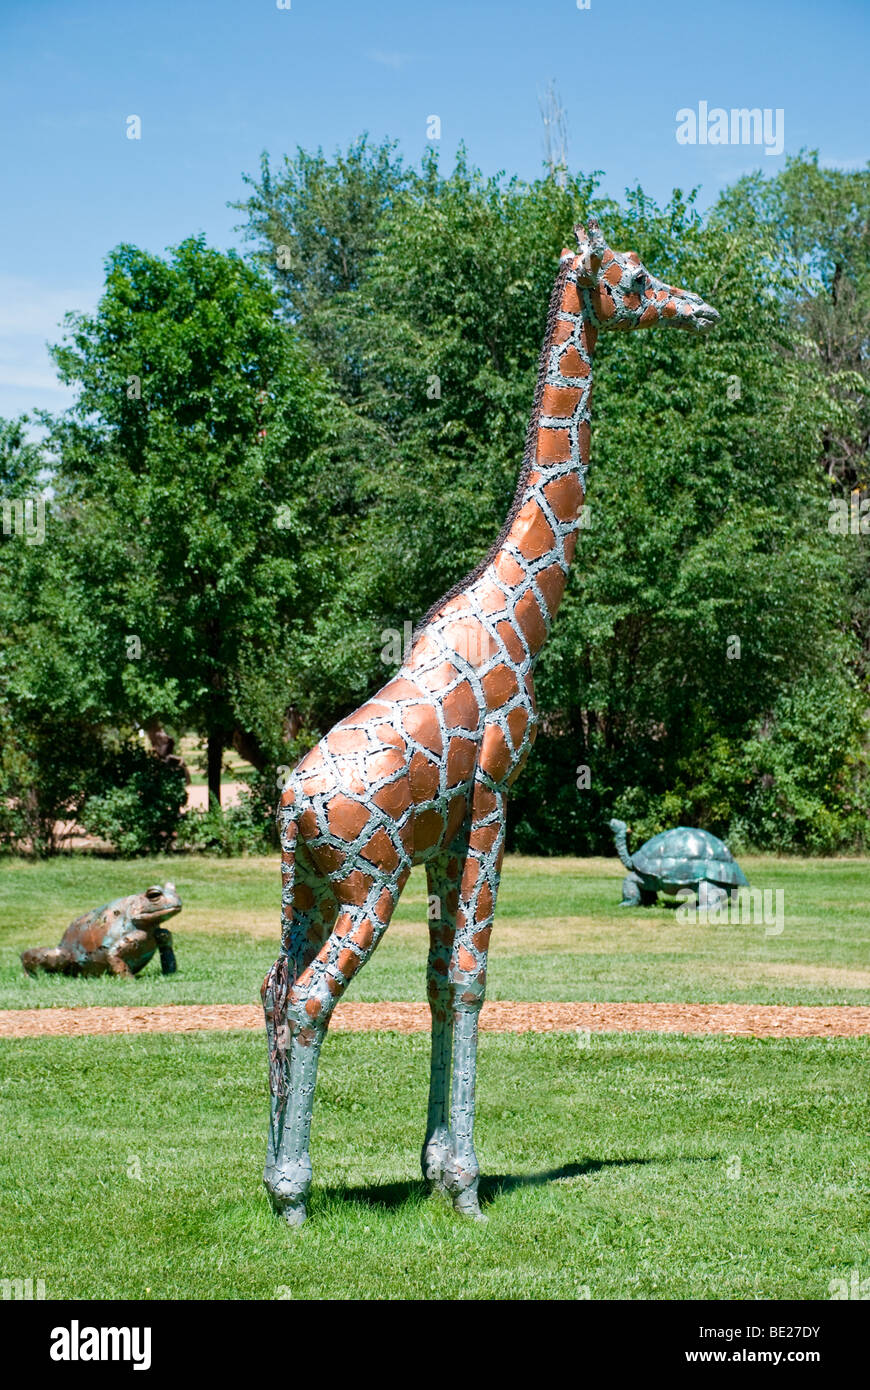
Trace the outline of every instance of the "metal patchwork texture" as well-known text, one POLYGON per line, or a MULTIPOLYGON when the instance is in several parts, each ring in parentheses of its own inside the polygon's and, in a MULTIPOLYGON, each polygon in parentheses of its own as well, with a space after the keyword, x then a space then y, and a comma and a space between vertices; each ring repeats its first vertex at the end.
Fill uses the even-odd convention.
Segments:
POLYGON ((716 313, 698 297, 661 285, 632 253, 613 253, 592 221, 577 230, 579 252, 564 251, 551 299, 526 447, 513 504, 493 547, 476 568, 431 608, 416 631, 407 662, 377 693, 331 730, 291 773, 279 810, 282 846, 282 957, 264 984, 273 1107, 265 1180, 273 1203, 294 1225, 303 1220, 311 1172, 307 1149, 319 1049, 334 1005, 382 937, 412 866, 426 865, 429 899, 428 993, 433 1023, 429 1111, 421 1164, 428 1181, 450 1193, 458 1210, 477 1216, 477 1165, 472 1143, 478 1014, 485 992, 487 956, 504 847, 506 797, 532 748, 538 725, 533 670, 561 601, 581 522, 589 450, 593 355, 599 330, 639 328, 658 322, 699 330, 716 321, 716 313))

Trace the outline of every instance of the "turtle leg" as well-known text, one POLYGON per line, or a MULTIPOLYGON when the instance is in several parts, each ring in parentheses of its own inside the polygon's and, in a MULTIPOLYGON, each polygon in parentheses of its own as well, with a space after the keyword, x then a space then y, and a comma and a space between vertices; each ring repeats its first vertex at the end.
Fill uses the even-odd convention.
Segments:
POLYGON ((698 907, 701 911, 717 910, 728 900, 728 894, 725 889, 706 880, 699 882, 697 893, 698 907))
POLYGON ((642 880, 633 870, 623 878, 622 891, 623 895, 620 906, 640 906, 643 902, 642 880))

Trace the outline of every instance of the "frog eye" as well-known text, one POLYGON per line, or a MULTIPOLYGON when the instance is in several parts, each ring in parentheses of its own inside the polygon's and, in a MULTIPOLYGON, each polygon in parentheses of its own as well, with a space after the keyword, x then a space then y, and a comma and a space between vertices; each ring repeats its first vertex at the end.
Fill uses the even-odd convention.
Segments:
POLYGON ((163 895, 163 889, 157 885, 146 890, 145 897, 152 901, 159 900, 163 895))

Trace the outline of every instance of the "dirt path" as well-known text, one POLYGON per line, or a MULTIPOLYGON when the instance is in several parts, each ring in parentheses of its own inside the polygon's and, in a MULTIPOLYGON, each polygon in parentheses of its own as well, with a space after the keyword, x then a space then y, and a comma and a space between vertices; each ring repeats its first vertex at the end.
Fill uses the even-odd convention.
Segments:
MULTIPOLYGON (((204 810, 208 808, 208 789, 206 785, 188 785, 186 808, 204 810)), ((221 805, 224 810, 238 803, 245 784, 238 782, 223 782, 221 788, 221 805)))
MULTIPOLYGON (((760 1037, 830 1037, 870 1034, 870 1007, 852 1006, 829 1007, 721 1004, 574 1002, 527 1003, 495 1001, 484 1004, 480 1029, 502 1033, 595 1031, 718 1034, 760 1037)), ((251 1005, 197 1005, 54 1008, 0 1011, 0 1037, 71 1036, 90 1034, 250 1030, 264 1027, 261 1008, 251 1005)), ((423 1032, 429 1029, 429 1008, 423 1003, 345 1001, 337 1007, 330 1027, 334 1031, 372 1031, 423 1032)))

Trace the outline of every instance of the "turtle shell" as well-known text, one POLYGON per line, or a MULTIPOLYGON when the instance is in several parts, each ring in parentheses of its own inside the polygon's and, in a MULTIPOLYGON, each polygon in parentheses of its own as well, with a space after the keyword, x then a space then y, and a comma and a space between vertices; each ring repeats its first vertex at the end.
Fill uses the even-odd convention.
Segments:
POLYGON ((696 828, 678 827, 652 837, 631 857, 636 872, 659 880, 664 884, 680 886, 706 881, 724 886, 746 886, 748 881, 725 843, 710 833, 696 828))

